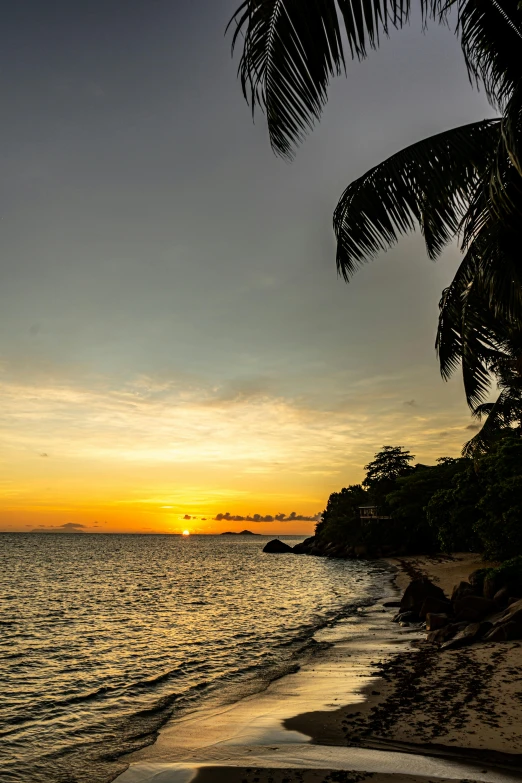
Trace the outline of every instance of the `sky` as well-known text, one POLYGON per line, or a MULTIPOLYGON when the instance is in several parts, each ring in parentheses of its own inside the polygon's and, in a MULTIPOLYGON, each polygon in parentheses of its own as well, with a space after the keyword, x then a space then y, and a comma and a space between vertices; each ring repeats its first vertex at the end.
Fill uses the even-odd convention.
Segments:
POLYGON ((423 34, 419 18, 390 36, 364 63, 349 63, 347 78, 335 79, 323 119, 290 164, 272 155, 262 115, 254 123, 241 93, 224 28, 240 0, 110 0, 82 2, 23 0, 3 8, 0 79, 3 105, 0 200, 0 530, 62 529, 107 532, 217 532, 247 528, 262 533, 310 533, 331 492, 363 479, 365 465, 382 445, 402 445, 427 465, 440 456, 457 456, 473 427, 458 376, 447 384, 440 379, 434 347, 439 297, 458 265, 459 252, 452 246, 436 264, 428 260, 419 234, 410 236, 363 268, 347 286, 336 274, 332 214, 340 194, 351 181, 404 146, 451 127, 493 116, 484 95, 469 84, 461 51, 451 29, 432 26, 423 34))

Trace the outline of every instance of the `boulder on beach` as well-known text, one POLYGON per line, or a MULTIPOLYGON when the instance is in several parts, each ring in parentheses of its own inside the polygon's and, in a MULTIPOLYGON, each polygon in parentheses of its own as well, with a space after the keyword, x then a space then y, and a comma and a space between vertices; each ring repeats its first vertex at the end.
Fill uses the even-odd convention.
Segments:
POLYGON ((495 627, 485 636, 485 640, 493 642, 504 641, 513 641, 522 639, 522 623, 518 621, 509 621, 501 625, 495 627))
POLYGON ((457 621, 478 621, 490 614, 494 613, 498 608, 493 600, 470 594, 454 602, 454 609, 457 621))
POLYGON ((420 619, 425 619, 428 614, 453 614, 453 608, 451 602, 442 599, 433 595, 427 595, 429 596, 425 599, 419 612, 420 619))
POLYGON ((401 612, 410 611, 414 612, 418 614, 421 610, 425 601, 428 597, 432 597, 447 603, 447 599, 442 589, 434 584, 426 577, 414 579, 407 587, 401 601, 401 612))
POLYGON ((427 635, 427 643, 441 645, 445 642, 454 637, 458 633, 464 629, 467 625, 466 623, 460 623, 458 624, 449 624, 437 629, 438 630, 429 631, 427 635))
POLYGON ((442 644, 442 649, 454 649, 471 644, 475 641, 484 637, 490 630, 493 625, 489 622, 475 622, 477 623, 468 624, 464 629, 459 632, 450 640, 442 644))
POLYGON ((518 599, 512 603, 502 612, 494 618, 494 624, 495 626, 514 621, 517 622, 522 622, 522 599, 518 599))
POLYGON ((278 539, 275 539, 268 542, 263 549, 263 552, 268 553, 289 553, 293 551, 292 547, 278 539))
POLYGON ((477 588, 473 586, 470 582, 462 581, 454 587, 451 597, 451 602, 453 603, 467 595, 477 595, 477 588))
POLYGON ((418 613, 411 611, 407 611, 403 612, 399 612, 393 619, 393 622, 400 623, 404 622, 408 623, 412 622, 414 623, 418 623, 420 618, 419 619, 418 613))
MULTIPOLYGON (((493 600, 497 606, 501 609, 505 609, 509 605, 511 597, 509 591, 507 587, 503 587, 494 594, 493 600)), ((516 599, 512 599, 512 603, 514 603, 516 599)))
POLYGON ((449 618, 447 614, 443 613, 428 613, 426 616, 426 630, 429 632, 435 631, 445 627, 449 624, 449 618))

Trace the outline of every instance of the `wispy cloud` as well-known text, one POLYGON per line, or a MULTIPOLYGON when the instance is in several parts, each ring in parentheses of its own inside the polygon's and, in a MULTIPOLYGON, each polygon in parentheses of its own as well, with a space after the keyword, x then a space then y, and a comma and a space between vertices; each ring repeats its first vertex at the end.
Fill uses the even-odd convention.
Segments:
MULTIPOLYGON (((354 459, 363 461, 384 443, 401 442, 425 459, 438 456, 437 437, 445 439, 445 448, 461 449, 465 424, 459 411, 426 410, 423 416, 403 417, 400 400, 389 395, 378 404, 373 398, 369 404, 364 388, 353 394, 349 404, 318 409, 308 400, 278 397, 258 390, 250 395, 223 395, 219 387, 187 386, 141 378, 119 389, 79 387, 65 384, 0 382, 0 440, 5 448, 36 452, 45 457, 52 452, 54 460, 73 459, 149 463, 237 464, 251 474, 292 469, 313 472, 317 475, 339 471, 354 459), (46 443, 45 452, 38 448, 39 443, 46 443)), ((416 402, 411 400, 403 404, 414 409, 416 402)))

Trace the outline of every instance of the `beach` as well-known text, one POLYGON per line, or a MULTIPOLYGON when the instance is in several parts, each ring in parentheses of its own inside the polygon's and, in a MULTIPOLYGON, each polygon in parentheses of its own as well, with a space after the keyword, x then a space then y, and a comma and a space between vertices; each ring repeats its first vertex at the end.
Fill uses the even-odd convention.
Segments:
POLYGON ((501 783, 522 778, 522 706, 521 645, 516 642, 488 644, 444 652, 423 643, 425 636, 413 626, 402 628, 391 622, 395 609, 383 606, 400 595, 412 575, 425 574, 450 594, 453 587, 481 564, 479 556, 467 554, 432 558, 406 558, 388 561, 397 571, 378 604, 360 609, 356 615, 318 633, 319 651, 303 663, 298 671, 271 684, 265 691, 228 705, 204 709, 165 726, 155 744, 129 756, 130 769, 118 778, 118 783, 172 783, 226 781, 242 783, 287 783, 291 781, 405 781, 487 780, 501 783))

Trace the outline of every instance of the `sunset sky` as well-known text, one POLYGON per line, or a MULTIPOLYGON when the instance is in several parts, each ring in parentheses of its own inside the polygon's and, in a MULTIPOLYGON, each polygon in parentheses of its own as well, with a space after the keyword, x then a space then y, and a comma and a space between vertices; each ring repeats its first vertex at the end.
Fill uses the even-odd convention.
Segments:
POLYGON ((331 216, 339 195, 349 182, 403 146, 450 127, 493 115, 484 96, 469 85, 461 52, 451 30, 434 27, 423 36, 419 19, 390 37, 366 62, 349 64, 347 79, 336 79, 323 120, 290 165, 272 156, 261 117, 253 124, 241 93, 223 28, 240 0, 109 0, 80 3, 28 0, 3 7, 0 78, 3 98, 0 252, 0 530, 29 530, 41 526, 107 532, 216 532, 248 528, 260 533, 310 532, 331 491, 361 480, 364 465, 383 444, 402 445, 427 464, 444 455, 457 456, 472 427, 458 377, 449 384, 440 380, 434 348, 439 294, 453 276, 459 254, 451 248, 436 265, 427 259, 420 236, 411 236, 362 270, 348 286, 337 278, 331 216), (229 521, 224 514, 253 519, 229 521))

